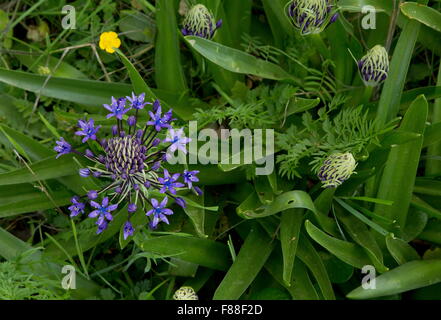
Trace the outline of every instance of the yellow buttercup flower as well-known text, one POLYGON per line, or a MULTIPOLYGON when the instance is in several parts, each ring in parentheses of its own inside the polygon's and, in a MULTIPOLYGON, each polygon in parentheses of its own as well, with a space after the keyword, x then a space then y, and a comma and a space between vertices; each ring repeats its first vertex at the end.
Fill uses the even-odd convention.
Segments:
POLYGON ((114 48, 119 48, 121 44, 121 40, 118 37, 117 33, 111 31, 109 32, 103 32, 100 36, 99 47, 109 53, 113 53, 115 52, 114 48))

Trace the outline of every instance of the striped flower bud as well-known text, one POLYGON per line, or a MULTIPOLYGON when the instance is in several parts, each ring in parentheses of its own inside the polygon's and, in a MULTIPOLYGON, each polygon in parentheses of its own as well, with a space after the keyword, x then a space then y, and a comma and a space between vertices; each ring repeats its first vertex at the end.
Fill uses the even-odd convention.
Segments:
POLYGON ((213 37, 216 30, 222 26, 222 20, 219 20, 216 24, 215 19, 209 10, 205 6, 201 4, 197 4, 190 9, 187 13, 183 22, 182 34, 185 36, 192 35, 209 39, 213 37))
POLYGON ((338 17, 338 13, 333 10, 332 0, 292 0, 287 4, 286 11, 287 15, 294 27, 298 29, 302 35, 315 34, 322 32, 329 24, 335 22, 338 17))
POLYGON ((323 188, 336 188, 349 178, 353 174, 357 164, 352 154, 350 153, 335 153, 326 158, 319 170, 318 177, 323 184, 323 188))
POLYGON ((362 78, 366 86, 376 86, 382 83, 387 78, 389 70, 389 59, 388 54, 385 48, 381 45, 377 45, 370 49, 367 54, 358 61, 358 67, 362 78))
POLYGON ((180 288, 174 293, 173 298, 175 300, 198 300, 198 296, 197 295, 193 288, 188 286, 184 286, 180 288))

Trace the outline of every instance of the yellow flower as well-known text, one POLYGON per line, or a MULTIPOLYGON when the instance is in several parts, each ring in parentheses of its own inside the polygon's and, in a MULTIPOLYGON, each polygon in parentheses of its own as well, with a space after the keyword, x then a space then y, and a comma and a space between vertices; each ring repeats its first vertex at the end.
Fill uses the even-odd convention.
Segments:
POLYGON ((99 47, 103 50, 107 51, 109 53, 113 53, 115 52, 114 48, 119 48, 121 44, 121 40, 118 37, 117 33, 111 31, 109 32, 103 32, 100 36, 99 47))

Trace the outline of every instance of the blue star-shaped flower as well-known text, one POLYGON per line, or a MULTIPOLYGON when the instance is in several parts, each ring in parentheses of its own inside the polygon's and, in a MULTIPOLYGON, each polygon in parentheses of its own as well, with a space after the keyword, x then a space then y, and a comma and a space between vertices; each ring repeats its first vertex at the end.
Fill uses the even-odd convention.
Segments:
POLYGON ((186 183, 191 190, 192 187, 192 183, 194 182, 198 182, 199 180, 197 176, 196 178, 196 174, 197 174, 200 172, 197 170, 192 171, 184 170, 183 175, 184 183, 186 183))
POLYGON ((171 121, 171 117, 168 112, 163 116, 162 115, 161 105, 157 105, 157 107, 155 113, 149 111, 149 114, 152 120, 147 122, 147 125, 151 125, 154 126, 156 131, 160 131, 163 128, 171 128, 171 125, 168 123, 171 121))
POLYGON ((79 202, 79 198, 78 196, 74 196, 71 200, 72 205, 68 208, 70 211, 71 212, 70 217, 74 217, 80 214, 84 213, 85 205, 84 203, 79 202))
POLYGON ((102 201, 102 203, 100 204, 94 201, 90 201, 90 205, 95 208, 97 209, 89 213, 88 217, 90 218, 94 218, 98 217, 98 219, 96 223, 98 227, 97 233, 101 233, 107 226, 107 221, 112 221, 113 217, 111 213, 110 212, 115 210, 118 206, 117 204, 109 205, 109 201, 108 197, 105 197, 102 201))
POLYGON ((156 199, 151 199, 151 201, 152 209, 145 214, 149 216, 153 214, 153 219, 151 224, 152 228, 156 228, 157 224, 158 225, 159 221, 162 221, 168 224, 169 224, 169 222, 166 216, 167 215, 172 215, 173 213, 174 212, 170 209, 164 207, 167 205, 168 198, 164 197, 160 204, 156 199))
POLYGON ((61 136, 59 141, 56 141, 57 146, 54 147, 54 152, 55 150, 58 154, 56 157, 57 159, 62 155, 70 153, 72 149, 70 144, 69 143, 65 141, 63 137, 62 138, 61 136))
POLYGON ((137 109, 139 110, 143 109, 145 105, 150 104, 152 104, 148 102, 144 102, 145 97, 145 93, 143 93, 138 96, 135 95, 133 91, 132 93, 132 97, 127 96, 126 98, 128 99, 131 104, 131 106, 133 109, 137 109))
POLYGON ((168 135, 164 141, 165 142, 170 142, 171 144, 168 149, 168 151, 172 153, 176 151, 177 150, 181 150, 185 155, 187 152, 186 144, 190 142, 192 140, 191 139, 184 136, 183 128, 176 130, 176 132, 173 128, 169 128, 168 135))
POLYGON ((96 127, 94 125, 94 120, 90 119, 88 122, 84 120, 79 120, 78 122, 78 126, 82 129, 74 134, 81 136, 85 136, 82 140, 83 143, 87 141, 89 139, 95 140, 97 139, 96 134, 101 127, 101 125, 100 125, 96 127))
POLYGON ((158 180, 162 187, 160 190, 161 193, 166 193, 164 192, 169 191, 173 194, 177 194, 175 188, 179 188, 184 186, 185 185, 179 182, 176 182, 180 175, 179 173, 176 173, 172 175, 171 176, 167 169, 164 169, 164 178, 159 177, 158 180))
POLYGON ((134 229, 130 221, 127 221, 124 226, 124 239, 125 241, 128 237, 133 235, 134 233, 134 229))
POLYGON ((115 99, 113 96, 111 105, 106 104, 102 105, 111 112, 105 117, 108 118, 115 117, 120 120, 122 120, 123 115, 128 112, 131 108, 125 108, 126 100, 125 98, 115 99))

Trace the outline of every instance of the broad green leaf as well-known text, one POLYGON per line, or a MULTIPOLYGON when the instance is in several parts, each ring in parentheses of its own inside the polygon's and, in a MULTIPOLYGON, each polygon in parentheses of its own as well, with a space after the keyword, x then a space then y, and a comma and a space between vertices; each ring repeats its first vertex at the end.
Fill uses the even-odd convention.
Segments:
MULTIPOLYGON (((345 229, 353 240, 358 244, 363 247, 368 255, 372 261, 376 269, 380 272, 384 272, 389 269, 384 265, 382 252, 373 235, 364 223, 357 217, 349 214, 337 207, 336 212, 337 218, 342 222, 345 229)), ((353 214, 352 210, 356 211, 356 210, 350 207, 343 207, 344 202, 339 202, 342 207, 353 214), (351 208, 351 212, 347 209, 351 208)), ((389 233, 387 231, 382 235, 386 235, 389 233)))
MULTIPOLYGON (((233 36, 230 26, 234 22, 227 19, 224 8, 227 4, 220 0, 202 0, 204 5, 215 15, 216 21, 222 19, 222 27, 216 31, 213 39, 216 43, 230 47, 234 46, 233 42, 233 38, 237 37, 241 37, 241 34, 233 36)), ((244 80, 242 75, 231 72, 220 66, 212 62, 201 59, 202 57, 196 50, 192 49, 194 51, 194 55, 200 66, 204 70, 206 64, 208 72, 216 83, 227 93, 231 93, 231 88, 238 82, 242 83, 244 80)), ((239 1, 242 3, 247 1, 239 1)), ((243 13, 239 12, 240 16, 243 13)), ((185 38, 181 35, 184 40, 185 38)))
POLYGON ((187 91, 186 81, 183 69, 182 70, 180 51, 178 33, 178 27, 176 17, 175 1, 163 0, 158 0, 156 3, 156 22, 158 30, 155 47, 155 80, 158 88, 168 90, 172 92, 178 92, 185 94, 187 91))
MULTIPOLYGON (((102 105, 109 102, 112 96, 117 97, 123 97, 131 94, 134 89, 131 85, 122 83, 112 83, 101 81, 71 79, 51 77, 44 88, 42 87, 46 79, 44 76, 18 71, 14 71, 0 68, 0 81, 13 86, 32 92, 40 92, 44 96, 72 102, 88 106, 95 107, 97 111, 102 109, 102 105)), ((151 96, 157 96, 160 100, 173 107, 173 111, 184 120, 192 119, 193 112, 198 107, 202 107, 205 105, 198 100, 184 97, 179 93, 170 92, 163 90, 151 90, 152 95, 142 83, 137 74, 136 69, 130 67, 131 63, 123 58, 130 75, 137 84, 137 90, 142 90, 139 92, 146 92, 147 97, 151 96)))
POLYGON ((115 50, 120 57, 125 67, 127 68, 130 78, 135 94, 138 94, 145 93, 145 100, 147 101, 151 101, 156 100, 157 97, 155 95, 147 85, 139 73, 133 65, 124 54, 119 49, 115 50))
POLYGON ((0 186, 0 192, 4 189, 15 190, 15 194, 4 198, 0 196, 0 217, 5 217, 17 215, 19 214, 45 210, 64 206, 70 203, 70 199, 72 198, 72 193, 64 189, 59 190, 55 190, 43 192, 37 186, 25 185, 20 184, 18 185, 13 185, 14 188, 12 189, 10 185, 6 186, 0 186), (21 188, 21 190, 17 190, 17 188, 21 188))
POLYGON ((25 152, 29 157, 32 161, 38 160, 54 155, 55 153, 26 135, 22 133, 10 128, 5 125, 0 125, 1 130, 0 132, 0 141, 6 144, 8 140, 1 132, 2 131, 12 138, 16 143, 20 145, 21 149, 25 151, 25 152))
POLYGON ((436 99, 441 97, 441 86, 425 86, 427 87, 422 87, 405 91, 404 91, 402 95, 400 105, 401 103, 401 109, 407 109, 410 105, 418 96, 423 95, 425 96, 427 100, 431 100, 436 99))
POLYGON ((427 224, 428 220, 428 215, 420 210, 416 208, 411 206, 409 209, 408 218, 406 222, 406 225, 403 231, 401 238, 408 242, 418 238, 421 233, 425 228, 427 224))
POLYGON ((375 8, 377 12, 386 12, 389 14, 391 13, 393 9, 393 5, 392 1, 376 0, 340 0, 338 3, 338 7, 343 11, 358 12, 362 12, 364 6, 371 6, 375 8))
MULTIPOLYGON (((394 201, 392 205, 388 206, 377 204, 375 212, 389 219, 397 221, 397 225, 402 227, 406 225, 407 214, 411 199, 422 146, 422 138, 396 147, 391 150, 380 183, 377 198, 394 201)), ((424 132, 428 111, 428 105, 424 96, 420 96, 413 103, 406 113, 399 129, 401 131, 420 133, 424 132)), ((398 229, 396 234, 400 235, 400 230, 398 229)))
MULTIPOLYGON (((54 57, 50 56, 37 65, 34 64, 35 60, 35 56, 31 55, 31 51, 29 54, 15 54, 15 56, 18 60, 29 68, 34 73, 41 74, 41 67, 47 67, 49 72, 50 72, 51 76, 65 78, 83 79, 87 79, 87 76, 82 72, 68 63, 60 60, 54 57)), ((22 49, 26 52, 26 48, 23 46, 14 47, 14 49, 18 50, 22 49)))
POLYGON ((319 226, 326 232, 330 234, 335 236, 339 236, 340 232, 338 227, 334 219, 328 216, 331 209, 334 197, 335 192, 336 188, 327 188, 322 190, 319 196, 314 200, 314 204, 316 208, 316 213, 311 219, 318 223, 319 226))
POLYGON ((193 237, 169 235, 167 236, 161 236, 153 237, 139 241, 138 245, 142 250, 160 255, 175 255, 176 258, 206 267, 223 271, 227 270, 230 264, 230 257, 228 247, 221 243, 210 240, 193 237))
POLYGON ((381 146, 384 148, 392 148, 398 146, 396 145, 401 145, 411 141, 416 140, 422 136, 421 134, 412 132, 396 131, 394 131, 389 134, 385 136, 385 137, 381 142, 381 146))
POLYGON ((251 229, 234 262, 218 287, 214 293, 213 300, 234 300, 239 299, 255 278, 264 265, 271 253, 274 247, 274 243, 271 238, 268 237, 260 227, 256 224, 251 229))
POLYGON ((40 180, 52 179, 72 175, 78 172, 78 166, 71 155, 65 155, 57 159, 53 156, 34 163, 23 168, 6 173, 0 174, 0 185, 10 185, 22 183, 33 182, 40 180))
POLYGON ((425 178, 420 177, 416 178, 415 183, 413 190, 416 193, 435 196, 441 196, 441 181, 425 178))
POLYGON ((420 260, 420 257, 416 251, 408 243, 401 239, 397 238, 392 235, 388 235, 386 238, 386 244, 387 248, 394 259, 399 265, 401 265, 414 260, 420 260))
POLYGON ((361 270, 365 265, 371 264, 371 260, 369 258, 367 254, 362 247, 356 244, 338 239, 330 236, 326 234, 311 223, 311 222, 307 221, 305 223, 306 229, 309 235, 318 243, 341 260, 361 270))
POLYGON ((294 97, 290 102, 284 115, 282 116, 286 117, 290 115, 303 112, 311 109, 317 106, 320 102, 320 98, 311 99, 307 99, 296 97, 294 97))
POLYGON ((40 92, 44 96, 50 97, 73 102, 84 105, 99 107, 101 108, 103 103, 109 103, 111 96, 119 97, 129 95, 133 89, 129 84, 111 83, 99 81, 71 79, 52 77, 44 88, 42 87, 47 77, 24 72, 8 70, 0 68, 0 81, 19 88, 33 92, 40 92))
POLYGON ((420 29, 420 23, 416 21, 408 21, 405 25, 401 33, 393 53, 388 76, 384 84, 378 107, 377 114, 378 125, 383 126, 394 118, 395 118, 399 110, 400 102, 408 71, 420 29))
POLYGON ((268 79, 279 80, 289 80, 297 83, 301 83, 298 79, 289 74, 277 65, 271 63, 257 58, 242 51, 236 49, 230 48, 212 41, 198 37, 192 36, 186 36, 185 39, 188 44, 203 56, 214 63, 230 71, 237 73, 253 75, 268 79))
POLYGON ((342 261, 335 256, 327 252, 321 251, 320 255, 328 273, 331 282, 334 283, 338 283, 338 284, 347 282, 351 278, 354 273, 354 267, 353 267, 342 261))
POLYGON ((292 271, 295 259, 300 232, 304 215, 303 213, 303 209, 289 209, 282 212, 281 216, 280 229, 280 238, 283 256, 283 280, 287 286, 291 286, 292 271))
POLYGON ((254 180, 254 184, 256 191, 257 194, 262 204, 266 204, 271 203, 274 199, 274 193, 271 187, 268 179, 267 176, 257 176, 254 180))
MULTIPOLYGON (((224 10, 229 29, 226 31, 231 37, 232 46, 239 49, 242 41, 242 36, 245 32, 249 34, 250 30, 252 11, 252 0, 244 0, 240 1, 234 0, 223 0, 222 3, 224 6, 224 10)), ((220 35, 223 31, 223 25, 221 29, 216 32, 220 35)), ((218 20, 223 17, 217 17, 218 20)))
POLYGON ((429 204, 420 198, 415 195, 412 195, 411 205, 415 207, 421 211, 425 212, 429 217, 434 218, 441 220, 441 211, 433 207, 429 204))
POLYGON ((277 282, 284 286, 291 295, 294 300, 319 300, 319 297, 315 288, 308 274, 307 268, 304 264, 300 259, 296 259, 294 263, 291 282, 295 285, 287 286, 282 276, 283 272, 282 265, 283 265, 282 258, 282 254, 281 250, 279 246, 277 246, 272 253, 265 264, 265 268, 277 282))
POLYGON ((263 205, 259 207, 255 208, 240 206, 236 209, 238 214, 248 219, 260 218, 269 216, 288 209, 295 208, 302 208, 310 210, 315 212, 315 208, 313 203, 310 197, 306 192, 297 190, 284 193, 274 199, 272 203, 263 205))
MULTIPOLYGON (((441 160, 439 157, 441 154, 441 140, 440 142, 441 134, 441 97, 439 97, 435 100, 431 117, 432 125, 426 129, 425 133, 425 137, 424 146, 430 145, 427 151, 426 171, 425 171, 427 175, 437 174, 441 172, 441 160)), ((438 71, 437 82, 437 86, 441 86, 441 67, 438 71)))
POLYGON ((277 46, 282 46, 283 40, 284 38, 294 32, 294 29, 291 25, 285 13, 285 6, 288 0, 262 0, 263 7, 274 38, 277 46))
MULTIPOLYGON (((424 134, 423 148, 428 146, 433 147, 434 144, 437 145, 441 142, 441 121, 426 127, 424 134)), ((434 159, 433 162, 440 162, 440 159, 434 159)), ((435 157, 440 155, 435 153, 433 154, 435 157)))
POLYGON ((198 196, 191 194, 186 196, 187 205, 184 209, 185 212, 190 219, 193 225, 198 236, 204 238, 209 237, 205 233, 205 218, 204 199, 204 195, 198 196), (200 205, 196 207, 188 203, 189 198, 200 205))
POLYGON ((406 2, 401 4, 400 8, 402 13, 406 16, 413 20, 416 20, 433 29, 441 33, 441 13, 435 9, 424 5, 412 2, 406 2))
POLYGON ((198 265, 196 264, 172 257, 171 259, 170 257, 170 264, 168 271, 171 276, 190 277, 195 277, 198 267, 198 265))
POLYGON ((361 286, 350 292, 347 296, 350 299, 371 299, 396 294, 435 284, 441 282, 441 260, 423 260, 419 261, 412 261, 404 264, 392 270, 381 275, 376 278, 376 290, 365 290, 361 286))
POLYGON ((124 35, 128 38, 135 41, 140 41, 148 43, 152 43, 154 39, 156 31, 156 27, 153 21, 144 14, 138 11, 132 10, 121 10, 121 19, 118 23, 119 28, 124 35))
POLYGON ((215 270, 211 269, 202 267, 198 267, 197 273, 196 274, 194 278, 189 278, 184 282, 183 286, 188 286, 192 287, 197 293, 201 288, 203 288, 205 284, 209 281, 215 270))
POLYGON ((418 236, 419 239, 431 242, 438 245, 441 245, 441 221, 437 220, 434 220, 427 224, 424 230, 418 236))
MULTIPOLYGON (((297 249, 297 256, 307 267, 311 272, 316 280, 319 286, 322 295, 325 300, 335 300, 335 295, 327 271, 323 262, 320 256, 311 243, 305 233, 300 238, 297 249)), ((296 270, 294 270, 295 275, 296 270)))

